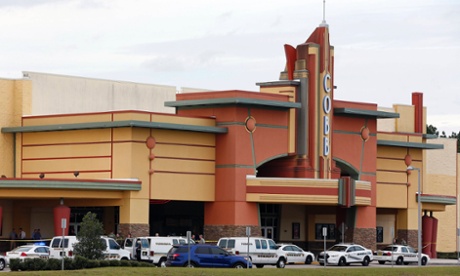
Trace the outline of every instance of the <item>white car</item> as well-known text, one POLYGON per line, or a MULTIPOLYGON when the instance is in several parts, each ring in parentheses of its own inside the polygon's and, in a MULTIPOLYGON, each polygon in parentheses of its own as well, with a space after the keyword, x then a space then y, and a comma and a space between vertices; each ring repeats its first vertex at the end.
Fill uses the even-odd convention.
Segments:
POLYGON ((325 265, 325 254, 326 256, 326 263, 327 265, 331 264, 341 266, 348 265, 352 263, 360 263, 364 266, 368 266, 373 259, 373 252, 370 250, 360 245, 354 244, 337 244, 325 251, 320 252, 318 256, 318 261, 321 265, 325 265))
MULTIPOLYGON (((403 245, 389 245, 381 250, 374 251, 374 260, 378 261, 379 264, 385 264, 385 262, 393 262, 398 265, 402 265, 403 264, 407 265, 410 263, 418 263, 418 255, 417 251, 413 248, 409 246, 403 245)), ((428 255, 421 253, 421 264, 426 265, 430 259, 428 255)))
POLYGON ((0 272, 2 269, 3 271, 6 266, 7 264, 7 259, 4 257, 6 256, 0 255, 0 272))
POLYGON ((11 259, 19 259, 23 261, 24 259, 39 258, 48 259, 50 255, 50 252, 49 247, 40 245, 23 245, 25 246, 20 246, 10 251, 6 252, 6 257, 9 263, 11 259))
POLYGON ((285 256, 286 258, 286 263, 289 264, 311 264, 315 257, 313 253, 306 251, 295 245, 291 244, 276 244, 280 247, 276 250, 278 250, 278 255, 281 256, 285 256))

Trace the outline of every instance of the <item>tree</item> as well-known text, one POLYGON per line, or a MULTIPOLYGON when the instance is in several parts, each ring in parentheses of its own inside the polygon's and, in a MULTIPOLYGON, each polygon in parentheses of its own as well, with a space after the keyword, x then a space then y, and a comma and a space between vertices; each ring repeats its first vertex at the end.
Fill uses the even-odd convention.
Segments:
POLYGON ((448 137, 451 138, 456 138, 457 140, 457 152, 460 153, 460 130, 458 133, 452 132, 452 134, 448 137))
POLYGON ((79 242, 75 245, 74 250, 75 254, 92 260, 97 259, 102 259, 103 255, 103 250, 107 249, 106 248, 106 244, 101 241, 101 236, 103 233, 103 227, 102 223, 98 220, 95 213, 88 212, 83 218, 80 228, 77 234, 77 238, 79 242))
POLYGON ((429 134, 436 134, 434 135, 439 136, 439 132, 435 126, 431 125, 427 125, 426 133, 429 134))

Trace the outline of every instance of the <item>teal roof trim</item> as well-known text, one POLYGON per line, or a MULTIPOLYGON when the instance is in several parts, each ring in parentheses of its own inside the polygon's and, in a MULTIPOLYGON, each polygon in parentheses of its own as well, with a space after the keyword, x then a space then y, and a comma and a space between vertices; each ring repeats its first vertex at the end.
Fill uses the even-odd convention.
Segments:
POLYGON ((439 144, 429 144, 425 143, 405 142, 398 141, 384 140, 377 140, 377 145, 380 146, 385 146, 402 147, 406 148, 425 149, 443 149, 445 145, 439 144))
POLYGON ((297 108, 301 108, 301 104, 299 103, 278 101, 264 100, 249 98, 215 98, 213 99, 193 100, 173 101, 169 101, 165 102, 165 106, 179 108, 183 107, 184 108, 197 107, 235 105, 244 105, 257 106, 271 108, 279 108, 284 109, 297 108))
POLYGON ((421 196, 420 198, 422 203, 432 203, 448 205, 456 205, 457 201, 455 197, 454 196, 450 196, 432 195, 421 194, 421 196))
POLYGON ((26 189, 55 189, 88 190, 101 190, 124 191, 141 191, 141 183, 138 181, 100 181, 102 182, 94 181, 77 181, 55 180, 39 180, 9 179, 5 179, 1 178, 0 181, 0 189, 15 189, 19 188, 26 189))
POLYGON ((350 108, 334 108, 334 115, 339 116, 357 117, 370 118, 384 119, 387 118, 398 118, 400 117, 399 113, 388 112, 373 110, 356 109, 350 108))
POLYGON ((214 133, 227 133, 229 129, 221 127, 199 126, 180 124, 176 124, 157 122, 152 122, 132 120, 128 120, 124 121, 102 122, 68 124, 48 125, 33 126, 13 127, 4 127, 1 129, 2 133, 20 133, 37 132, 56 131, 79 130, 90 129, 113 128, 134 127, 156 129, 163 129, 178 130, 199 132, 214 133))
POLYGON ((423 138, 428 139, 437 139, 438 137, 438 135, 434 134, 423 134, 423 138))

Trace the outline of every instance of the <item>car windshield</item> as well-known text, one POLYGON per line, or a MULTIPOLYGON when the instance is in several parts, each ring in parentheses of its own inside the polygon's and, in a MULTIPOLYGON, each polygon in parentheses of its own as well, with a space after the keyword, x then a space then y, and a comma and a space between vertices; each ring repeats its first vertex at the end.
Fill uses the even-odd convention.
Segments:
POLYGON ((335 245, 328 249, 328 251, 333 251, 342 252, 346 251, 347 247, 348 246, 339 246, 335 245))

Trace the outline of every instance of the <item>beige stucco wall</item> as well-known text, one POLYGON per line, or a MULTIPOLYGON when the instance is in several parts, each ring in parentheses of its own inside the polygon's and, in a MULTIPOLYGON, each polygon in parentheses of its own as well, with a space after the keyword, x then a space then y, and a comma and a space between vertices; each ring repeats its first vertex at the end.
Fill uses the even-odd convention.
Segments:
POLYGON ((306 239, 305 233, 307 221, 305 221, 306 215, 306 209, 304 205, 293 205, 283 204, 281 210, 281 215, 279 236, 280 234, 279 240, 296 242, 297 241, 305 241, 306 239), (292 223, 300 223, 300 239, 292 239, 292 223))
POLYGON ((175 86, 159 85, 89 78, 33 72, 23 72, 26 78, 30 79, 33 83, 32 92, 32 109, 25 115, 61 114, 91 112, 100 112, 118 110, 142 110, 155 112, 172 113, 176 112, 174 108, 164 106, 164 101, 174 101, 177 90, 175 86))
MULTIPOLYGON (((445 195, 454 196, 458 198, 459 185, 458 178, 458 155, 456 151, 457 143, 457 139, 441 138, 430 140, 427 143, 444 144, 444 150, 430 150, 426 151, 426 178, 423 193, 439 195, 445 195)), ((447 205, 444 212, 436 212, 432 215, 438 219, 438 224, 437 247, 438 252, 453 252, 457 250, 457 244, 456 229, 458 225, 458 214, 456 205, 447 205)))

